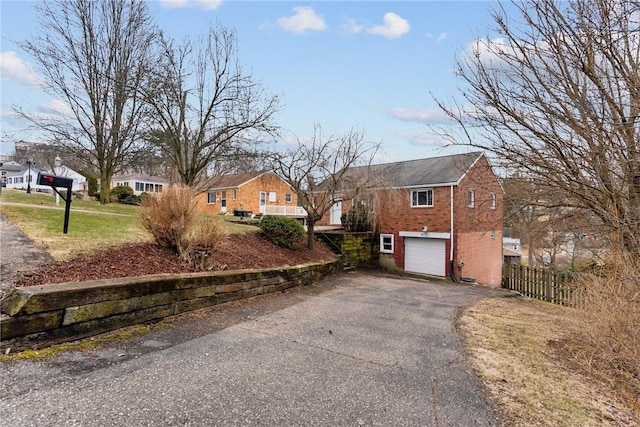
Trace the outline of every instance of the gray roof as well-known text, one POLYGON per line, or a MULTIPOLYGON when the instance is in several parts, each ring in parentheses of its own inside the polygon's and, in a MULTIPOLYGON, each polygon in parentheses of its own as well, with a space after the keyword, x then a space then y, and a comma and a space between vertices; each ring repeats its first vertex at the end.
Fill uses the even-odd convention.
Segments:
POLYGON ((424 186, 451 184, 457 184, 469 169, 483 154, 482 152, 473 152, 469 153, 429 158, 351 168, 344 177, 346 182, 353 180, 357 182, 362 179, 363 174, 369 174, 374 183, 373 187, 401 187, 424 186))

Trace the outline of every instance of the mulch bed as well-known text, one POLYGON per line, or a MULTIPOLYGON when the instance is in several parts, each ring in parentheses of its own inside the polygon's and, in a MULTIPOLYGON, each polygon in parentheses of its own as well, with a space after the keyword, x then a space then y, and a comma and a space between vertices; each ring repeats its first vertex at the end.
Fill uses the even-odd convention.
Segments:
MULTIPOLYGON (((186 273, 195 271, 192 267, 183 262, 178 256, 152 243, 143 243, 105 249, 89 255, 81 255, 69 261, 53 261, 41 268, 18 279, 15 286, 21 287, 47 284, 127 277, 166 273, 186 273)), ((256 233, 230 234, 227 239, 212 255, 213 271, 224 270, 259 269, 298 265, 307 263, 333 260, 337 257, 322 242, 316 242, 313 250, 308 249, 303 242, 294 250, 274 246, 256 233)))

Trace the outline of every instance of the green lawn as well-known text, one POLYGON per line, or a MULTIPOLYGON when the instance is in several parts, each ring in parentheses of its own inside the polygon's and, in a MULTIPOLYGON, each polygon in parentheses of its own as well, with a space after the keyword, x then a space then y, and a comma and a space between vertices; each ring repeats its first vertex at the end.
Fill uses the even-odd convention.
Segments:
MULTIPOLYGON (((92 200, 72 200, 68 233, 63 235, 64 210, 65 202, 60 199, 60 207, 56 208, 54 195, 49 194, 35 193, 27 194, 23 191, 4 188, 0 197, 0 212, 23 231, 38 245, 45 249, 56 259, 68 259, 79 253, 85 253, 108 247, 116 246, 131 242, 150 241, 151 237, 141 227, 138 217, 139 207, 114 203, 103 206, 92 200), (22 205, 12 205, 7 203, 16 203, 22 205)), ((256 232, 258 227, 227 222, 221 215, 210 215, 210 219, 220 221, 232 233, 256 232)))

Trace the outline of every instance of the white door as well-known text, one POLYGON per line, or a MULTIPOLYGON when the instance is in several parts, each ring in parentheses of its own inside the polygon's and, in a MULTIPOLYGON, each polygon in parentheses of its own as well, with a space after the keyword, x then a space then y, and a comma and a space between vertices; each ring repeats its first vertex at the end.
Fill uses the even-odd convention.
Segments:
POLYGON ((445 240, 439 239, 415 238, 405 237, 405 271, 444 277, 445 273, 446 259, 445 240))
POLYGON ((259 206, 259 210, 261 214, 265 214, 266 212, 267 198, 267 194, 265 191, 261 191, 260 193, 259 206))
POLYGON ((330 224, 333 225, 341 225, 341 218, 342 212, 341 205, 341 201, 338 201, 334 204, 333 204, 330 210, 330 224))

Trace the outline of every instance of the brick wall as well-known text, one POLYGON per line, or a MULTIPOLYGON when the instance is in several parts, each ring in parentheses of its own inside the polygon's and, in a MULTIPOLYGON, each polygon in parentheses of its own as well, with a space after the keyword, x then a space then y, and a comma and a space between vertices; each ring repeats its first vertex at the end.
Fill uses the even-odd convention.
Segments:
POLYGON ((481 284, 493 287, 500 287, 502 278, 502 227, 492 232, 481 232, 459 233, 456 234, 455 248, 456 260, 454 265, 456 270, 456 274, 459 279, 463 277, 470 277, 474 278, 481 284), (460 269, 459 266, 461 262, 465 264, 460 269))

